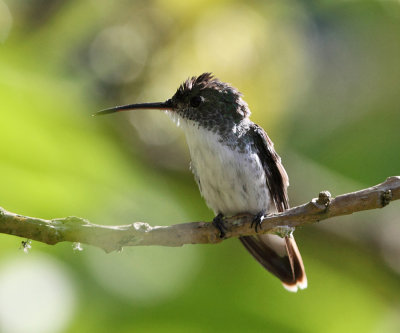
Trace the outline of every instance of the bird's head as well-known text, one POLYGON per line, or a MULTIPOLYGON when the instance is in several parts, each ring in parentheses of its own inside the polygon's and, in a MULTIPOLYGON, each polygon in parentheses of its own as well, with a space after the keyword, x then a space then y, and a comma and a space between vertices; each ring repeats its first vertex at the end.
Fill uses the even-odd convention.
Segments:
POLYGON ((173 117, 177 117, 183 120, 209 128, 229 123, 236 124, 250 115, 250 111, 247 105, 243 100, 240 92, 229 84, 222 82, 216 78, 210 73, 204 73, 199 76, 190 78, 180 85, 173 97, 164 102, 132 104, 116 107, 100 111, 94 115, 108 114, 123 111, 142 109, 157 109, 169 111, 173 117))

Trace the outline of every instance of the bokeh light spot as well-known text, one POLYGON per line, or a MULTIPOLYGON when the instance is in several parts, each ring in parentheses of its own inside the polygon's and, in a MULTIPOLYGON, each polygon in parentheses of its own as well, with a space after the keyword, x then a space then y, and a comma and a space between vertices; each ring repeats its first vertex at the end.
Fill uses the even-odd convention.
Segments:
POLYGON ((208 59, 212 62, 210 67, 215 67, 223 69, 232 68, 237 68, 245 70, 251 66, 259 57, 260 47, 264 44, 259 42, 265 40, 265 36, 266 29, 263 28, 264 22, 260 16, 254 11, 248 7, 236 6, 229 8, 224 8, 223 12, 217 11, 209 13, 199 23, 197 27, 196 42, 197 51, 199 59, 208 59))
POLYGON ((198 248, 187 246, 182 248, 145 247, 125 248, 123 252, 117 253, 105 254, 99 251, 90 251, 91 255, 87 257, 88 261, 88 267, 92 270, 93 274, 103 287, 121 297, 129 300, 136 304, 149 305, 153 305, 175 296, 181 291, 188 286, 198 271, 199 261, 198 248))
POLYGON ((0 263, 0 331, 3 333, 54 333, 62 331, 72 317, 75 304, 75 291, 71 280, 68 274, 58 261, 53 258, 36 254, 27 256, 19 256, 8 258, 0 263))
POLYGON ((148 50, 144 36, 129 26, 116 26, 107 28, 100 32, 92 43, 89 52, 90 64, 93 71, 99 78, 105 82, 113 84, 119 84, 133 81, 142 71, 146 62, 148 50))

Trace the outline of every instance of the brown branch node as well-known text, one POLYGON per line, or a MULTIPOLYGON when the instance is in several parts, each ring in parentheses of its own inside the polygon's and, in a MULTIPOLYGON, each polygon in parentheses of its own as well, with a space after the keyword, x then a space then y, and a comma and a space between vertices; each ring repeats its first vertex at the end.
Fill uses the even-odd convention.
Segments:
POLYGON ((329 205, 331 201, 331 197, 332 197, 330 192, 328 191, 321 191, 319 194, 319 196, 317 202, 318 204, 323 205, 327 208, 329 205))
POLYGON ((382 207, 384 207, 388 205, 392 200, 393 196, 392 192, 389 188, 388 190, 384 191, 381 196, 381 203, 382 207))

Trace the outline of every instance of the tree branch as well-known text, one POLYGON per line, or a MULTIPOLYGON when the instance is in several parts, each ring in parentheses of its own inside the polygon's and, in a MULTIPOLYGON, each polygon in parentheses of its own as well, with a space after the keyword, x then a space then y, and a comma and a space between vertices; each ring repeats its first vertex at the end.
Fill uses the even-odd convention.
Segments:
MULTIPOLYGON (((218 243, 222 241, 216 228, 210 222, 194 222, 178 224, 167 226, 154 226, 141 222, 136 222, 129 225, 115 226, 105 226, 93 224, 85 219, 77 217, 70 217, 48 220, 18 215, 0 208, 0 233, 14 235, 52 245, 65 241, 82 243, 102 248, 107 252, 121 249, 126 246, 154 245, 165 246, 181 246, 185 244, 195 244, 218 243)), ((359 191, 340 195, 333 199, 327 191, 320 192, 319 198, 313 199, 308 203, 292 208, 284 212, 269 215, 262 221, 262 229, 257 233, 273 233, 282 234, 291 228, 317 222, 332 217, 351 214, 356 212, 384 207, 392 201, 400 199, 400 176, 388 178, 384 183, 359 191)), ((250 227, 253 215, 240 215, 223 219, 227 230, 225 239, 247 235, 256 235, 255 229, 250 227)))

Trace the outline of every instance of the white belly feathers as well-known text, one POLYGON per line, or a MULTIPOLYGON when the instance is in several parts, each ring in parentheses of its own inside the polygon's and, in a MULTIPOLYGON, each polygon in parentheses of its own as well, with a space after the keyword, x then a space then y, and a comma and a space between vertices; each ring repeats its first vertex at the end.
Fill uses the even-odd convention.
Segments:
POLYGON ((199 185, 200 191, 207 204, 216 214, 221 213, 227 216, 243 213, 257 214, 263 209, 268 211, 270 207, 270 198, 269 191, 266 185, 266 176, 258 156, 256 153, 250 151, 242 152, 232 149, 219 141, 219 135, 205 129, 189 124, 182 124, 182 128, 184 129, 190 152, 191 158, 191 168, 199 185))

